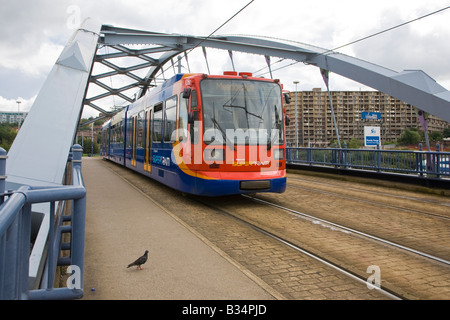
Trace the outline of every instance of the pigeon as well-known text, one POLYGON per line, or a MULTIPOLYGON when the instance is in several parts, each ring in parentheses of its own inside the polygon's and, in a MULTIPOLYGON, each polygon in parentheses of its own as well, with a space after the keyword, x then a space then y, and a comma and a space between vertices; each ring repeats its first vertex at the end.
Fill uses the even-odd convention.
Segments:
POLYGON ((129 264, 127 267, 128 268, 132 266, 137 266, 138 269, 142 270, 142 269, 141 265, 145 263, 147 263, 146 262, 148 258, 148 250, 146 250, 143 256, 140 257, 135 261, 129 264))

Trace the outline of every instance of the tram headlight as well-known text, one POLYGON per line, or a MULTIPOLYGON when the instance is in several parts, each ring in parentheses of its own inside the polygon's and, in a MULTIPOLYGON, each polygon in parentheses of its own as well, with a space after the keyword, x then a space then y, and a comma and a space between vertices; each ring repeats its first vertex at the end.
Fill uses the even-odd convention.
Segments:
POLYGON ((204 160, 207 162, 214 162, 219 163, 223 161, 224 161, 224 151, 223 149, 213 148, 212 149, 208 148, 204 150, 204 160))
POLYGON ((283 160, 284 158, 284 149, 274 149, 274 159, 277 160, 283 160))

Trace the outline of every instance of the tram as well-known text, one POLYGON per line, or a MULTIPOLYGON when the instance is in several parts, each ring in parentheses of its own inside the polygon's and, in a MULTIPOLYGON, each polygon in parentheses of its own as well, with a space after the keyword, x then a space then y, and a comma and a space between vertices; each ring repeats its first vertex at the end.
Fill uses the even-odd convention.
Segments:
POLYGON ((289 96, 283 93, 282 83, 278 80, 253 77, 251 73, 224 72, 223 75, 189 74, 177 74, 113 116, 102 128, 101 156, 104 158, 136 171, 184 193, 206 196, 217 196, 261 192, 284 193, 286 186, 285 138, 285 125, 289 124, 284 105, 289 96))

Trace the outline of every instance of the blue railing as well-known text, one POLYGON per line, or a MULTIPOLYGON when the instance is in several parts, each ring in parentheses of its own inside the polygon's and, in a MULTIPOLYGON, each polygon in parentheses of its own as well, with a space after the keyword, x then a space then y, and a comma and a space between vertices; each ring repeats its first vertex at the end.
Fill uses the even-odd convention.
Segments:
POLYGON ((291 148, 286 149, 287 164, 305 164, 313 166, 328 166, 343 169, 353 169, 370 170, 378 172, 383 172, 409 174, 420 176, 426 176, 436 178, 446 178, 450 177, 450 153, 446 152, 439 152, 439 144, 434 151, 422 151, 420 147, 418 151, 388 150, 383 150, 379 148, 373 149, 357 149, 337 148, 315 148, 311 147, 291 148))
POLYGON ((85 233, 86 193, 81 171, 82 147, 74 144, 72 151, 73 157, 69 160, 67 173, 71 173, 72 185, 49 187, 39 187, 21 186, 18 190, 9 192, 5 190, 5 180, 6 152, 0 148, 0 299, 11 300, 44 299, 75 299, 83 296, 84 245, 85 233), (46 254, 41 258, 43 267, 42 277, 38 281, 38 288, 34 288, 34 282, 30 278, 30 271, 33 241, 32 231, 37 209, 44 216, 40 228, 46 230, 46 254), (70 274, 66 287, 54 287, 56 270, 58 266, 68 266, 67 270, 70 274), (70 233, 70 242, 63 242, 66 233, 70 233), (60 256, 63 250, 71 252, 67 257, 60 256))

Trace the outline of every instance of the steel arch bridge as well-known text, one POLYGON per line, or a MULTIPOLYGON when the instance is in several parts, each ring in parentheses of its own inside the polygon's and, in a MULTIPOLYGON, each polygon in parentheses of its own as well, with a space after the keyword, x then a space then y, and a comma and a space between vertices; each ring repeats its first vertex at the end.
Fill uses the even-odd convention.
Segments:
POLYGON ((203 37, 187 35, 161 33, 102 25, 97 21, 87 18, 70 40, 59 57, 37 97, 8 155, 9 159, 7 168, 8 182, 13 185, 57 185, 61 184, 68 153, 74 140, 81 115, 85 106, 91 107, 102 113, 104 117, 111 116, 119 109, 143 96, 149 88, 157 84, 158 79, 164 75, 164 67, 175 68, 179 67, 182 59, 189 64, 187 53, 196 48, 211 48, 227 50, 231 58, 233 52, 261 55, 269 62, 271 56, 305 63, 343 76, 395 97, 444 120, 450 121, 450 92, 421 70, 410 70, 398 72, 355 58, 332 51, 304 44, 283 42, 259 37, 229 36, 215 36, 203 37), (103 101, 113 99, 111 110, 105 110, 103 101), (45 158, 47 161, 34 161, 35 158, 45 158), (122 104, 115 102, 116 97, 122 104), (113 86, 113 78, 117 80, 113 86))
MULTIPOLYGON (((116 110, 105 110, 102 101, 117 97, 126 103, 131 103, 146 93, 147 89, 156 84, 160 75, 164 76, 165 66, 173 68, 195 48, 211 48, 260 55, 266 58, 275 57, 306 63, 341 75, 393 96, 445 120, 450 121, 450 92, 420 70, 397 72, 335 52, 307 45, 286 43, 263 38, 238 36, 206 37, 161 33, 121 28, 105 25, 88 18, 68 42, 49 74, 15 140, 9 151, 6 166, 6 190, 26 198, 27 194, 18 189, 23 186, 35 187, 43 202, 50 201, 44 204, 33 204, 33 213, 43 213, 49 219, 56 200, 50 196, 64 184, 64 174, 70 151, 75 137, 84 106, 92 107, 107 116, 113 115, 116 110), (119 78, 113 86, 112 78, 119 78)), ((29 264, 29 278, 37 277, 39 266, 46 261, 45 248, 52 224, 48 220, 40 229, 39 234, 44 234, 36 242, 29 264)), ((76 256, 82 265, 83 258, 79 249, 76 256)), ((77 151, 76 163, 81 161, 81 150, 77 151)), ((64 188, 61 199, 69 199, 64 188)), ((79 238, 83 238, 85 230, 81 230, 79 238)), ((31 206, 26 213, 31 214, 31 206)), ((0 181, 3 188, 5 181, 0 181)), ((6 156, 0 155, 4 161, 6 156)), ((3 173, 0 178, 5 178, 3 173)))

